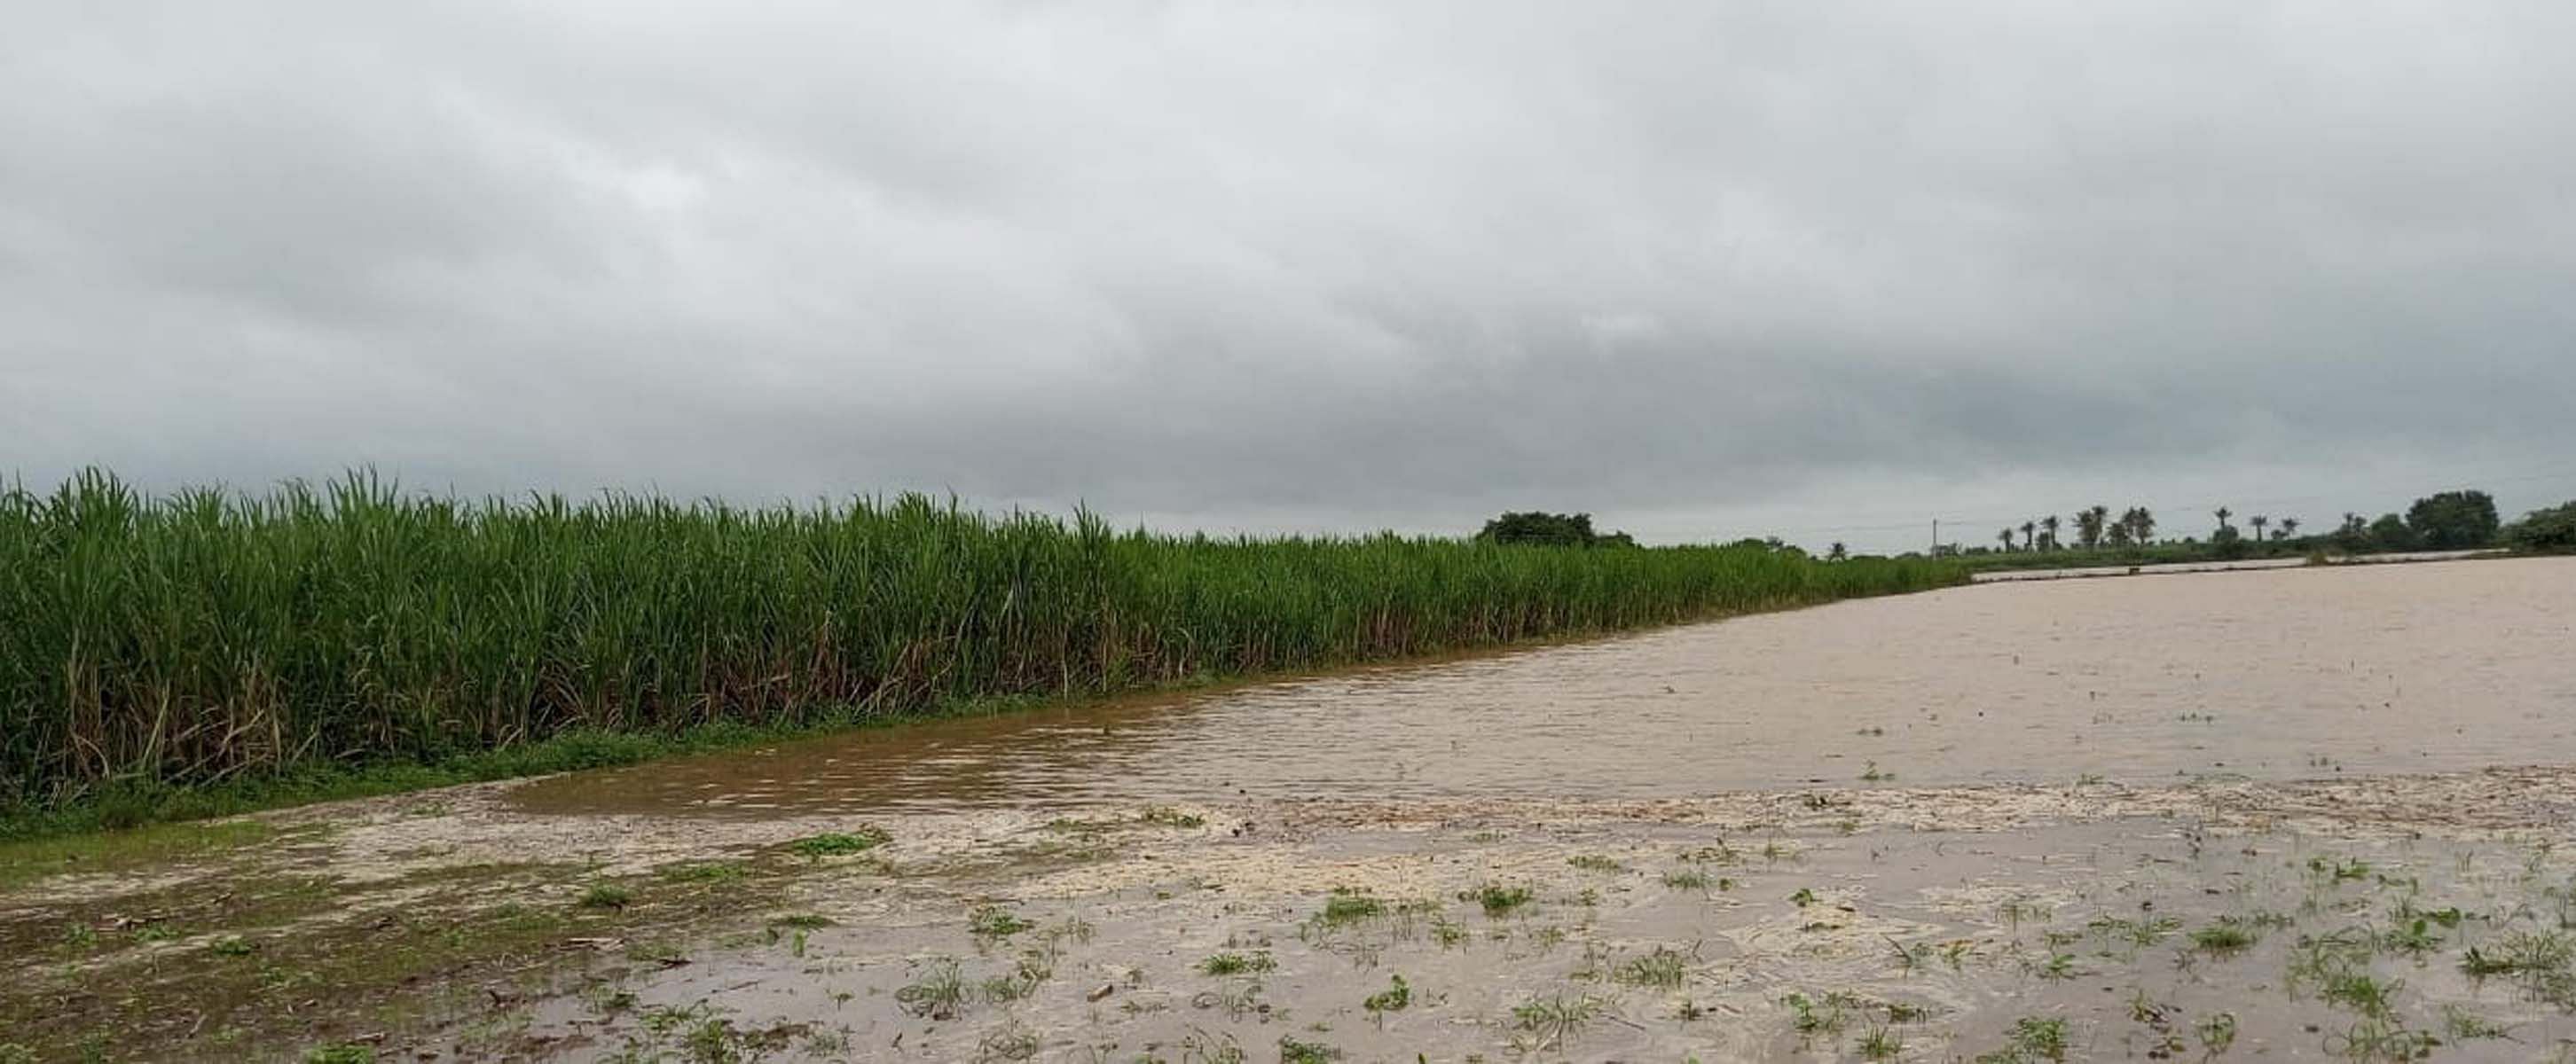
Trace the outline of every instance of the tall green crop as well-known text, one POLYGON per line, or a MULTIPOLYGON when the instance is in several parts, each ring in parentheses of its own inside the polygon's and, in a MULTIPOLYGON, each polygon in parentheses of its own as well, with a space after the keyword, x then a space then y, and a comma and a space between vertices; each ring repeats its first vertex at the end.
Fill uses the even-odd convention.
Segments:
POLYGON ((190 785, 309 764, 423 760, 531 741, 575 727, 665 732, 718 721, 783 726, 830 713, 896 714, 982 696, 1100 693, 1188 678, 1319 667, 1568 633, 1602 631, 1956 583, 1954 566, 1905 560, 1826 563, 1757 548, 1564 549, 1397 537, 1222 539, 1112 531, 1094 516, 981 515, 914 495, 813 507, 742 508, 633 497, 470 502, 406 495, 367 475, 251 496, 199 489, 150 498, 94 471, 51 492, 0 494, 0 803, 51 805, 120 778, 190 785))

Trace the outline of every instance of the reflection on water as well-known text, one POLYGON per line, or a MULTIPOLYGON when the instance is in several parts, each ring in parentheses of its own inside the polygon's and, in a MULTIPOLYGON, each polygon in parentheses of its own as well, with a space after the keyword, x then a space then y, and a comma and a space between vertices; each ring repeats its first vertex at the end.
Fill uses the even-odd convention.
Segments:
POLYGON ((779 810, 854 812, 1139 800, 1457 795, 1650 798, 1821 783, 1856 786, 1871 769, 1901 786, 1998 780, 2153 779, 2212 772, 2274 778, 2576 760, 2576 558, 2182 575, 2158 579, 2008 583, 1854 602, 1503 655, 1085 707, 885 729, 772 748, 556 778, 517 791, 528 810, 758 814, 779 810))

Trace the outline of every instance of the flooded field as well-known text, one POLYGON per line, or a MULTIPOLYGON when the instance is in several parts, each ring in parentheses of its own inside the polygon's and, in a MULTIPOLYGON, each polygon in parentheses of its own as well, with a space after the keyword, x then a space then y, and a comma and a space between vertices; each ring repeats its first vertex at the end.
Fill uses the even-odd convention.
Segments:
POLYGON ((1907 785, 2101 778, 2144 783, 2205 774, 2287 778, 2344 772, 2422 772, 2521 762, 2576 746, 2576 560, 2542 559, 2234 573, 1966 588, 1855 602, 1430 666, 1385 668, 1232 690, 882 731, 756 754, 664 763, 537 784, 517 795, 529 812, 772 814, 1320 797, 1679 797, 1718 791, 1851 783, 1871 769, 1907 785))
POLYGON ((1605 642, 843 737, 794 747, 295 811, 238 824, 188 827, 0 879, 0 1059, 360 1059, 1265 1061, 2554 1059, 2576 1034, 2576 562, 2558 558, 2002 584, 1759 616, 1605 642))

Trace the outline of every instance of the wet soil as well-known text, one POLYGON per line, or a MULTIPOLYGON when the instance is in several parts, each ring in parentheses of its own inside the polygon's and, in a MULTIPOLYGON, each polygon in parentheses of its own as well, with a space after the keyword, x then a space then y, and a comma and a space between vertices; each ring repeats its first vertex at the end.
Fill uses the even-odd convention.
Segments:
POLYGON ((2576 742, 2576 561, 2504 561, 1980 587, 1761 617, 1516 655, 860 736, 749 754, 286 811, 179 857, 33 879, 0 892, 0 1059, 289 1059, 329 1048, 385 1060, 1916 1060, 2551 1059, 2576 1037, 2576 742))

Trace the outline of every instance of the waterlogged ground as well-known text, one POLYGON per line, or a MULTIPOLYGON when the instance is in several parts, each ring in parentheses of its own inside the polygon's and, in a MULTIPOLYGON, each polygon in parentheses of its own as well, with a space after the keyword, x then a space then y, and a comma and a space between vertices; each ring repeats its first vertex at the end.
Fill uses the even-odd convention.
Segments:
POLYGON ((2576 571, 2576 562, 2507 561, 2001 585, 1757 617, 1587 646, 860 737, 801 748, 296 811, 237 824, 185 826, 0 856, 0 1058, 464 1060, 1970 1060, 2576 1060, 2576 767, 2576 571))

